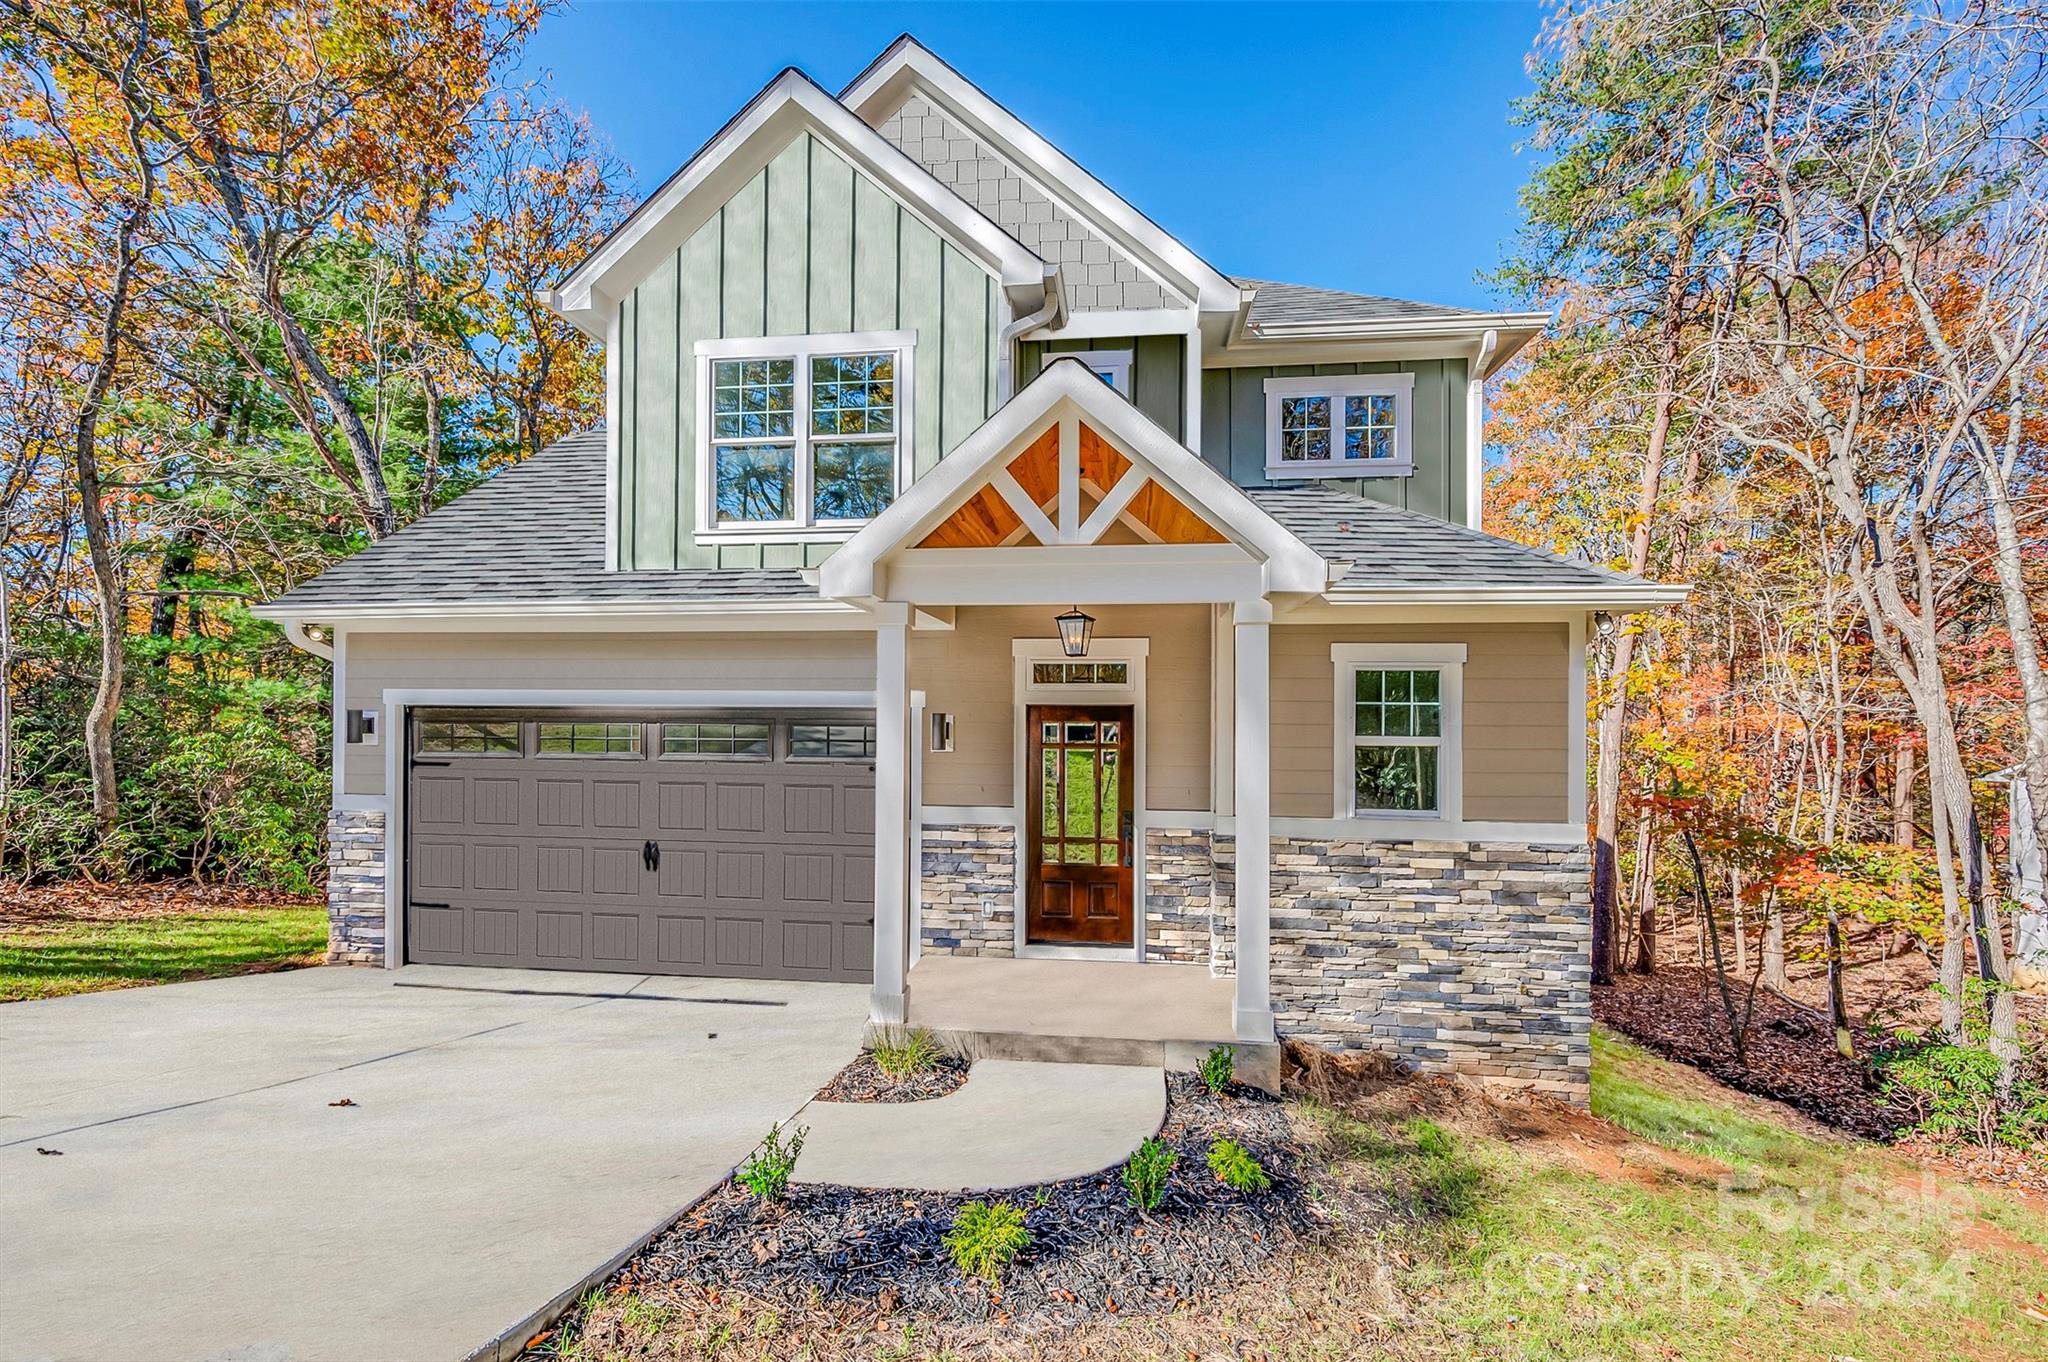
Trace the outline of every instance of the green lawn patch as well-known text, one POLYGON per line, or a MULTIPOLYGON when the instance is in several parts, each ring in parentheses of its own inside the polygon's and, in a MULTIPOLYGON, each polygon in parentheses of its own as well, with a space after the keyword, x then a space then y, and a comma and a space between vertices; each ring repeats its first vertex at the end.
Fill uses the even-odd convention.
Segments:
POLYGON ((0 932, 0 1003, 317 964, 327 942, 327 915, 320 905, 292 904, 143 917, 127 920, 89 920, 41 922, 0 932))

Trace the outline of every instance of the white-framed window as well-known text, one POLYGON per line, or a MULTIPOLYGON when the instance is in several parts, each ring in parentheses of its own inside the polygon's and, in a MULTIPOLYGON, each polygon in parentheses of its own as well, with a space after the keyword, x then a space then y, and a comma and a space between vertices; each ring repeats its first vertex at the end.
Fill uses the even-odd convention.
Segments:
POLYGON ((1132 397, 1132 377, 1133 351, 1128 349, 1113 350, 1096 350, 1073 352, 1045 353, 1041 367, 1048 367, 1059 359, 1076 359, 1087 366, 1115 390, 1127 398, 1132 397))
POLYGON ((1462 820, 1462 671, 1467 652, 1465 644, 1334 644, 1331 653, 1335 676, 1334 731, 1335 810, 1339 817, 1412 819, 1457 822, 1462 820))
POLYGON ((1413 473, 1412 432, 1412 372, 1268 379, 1264 385, 1266 401, 1266 472, 1271 478, 1408 476, 1413 473))
POLYGON ((699 532, 717 538, 759 539, 853 530, 885 509, 908 482, 914 331, 710 340, 697 345, 699 532))

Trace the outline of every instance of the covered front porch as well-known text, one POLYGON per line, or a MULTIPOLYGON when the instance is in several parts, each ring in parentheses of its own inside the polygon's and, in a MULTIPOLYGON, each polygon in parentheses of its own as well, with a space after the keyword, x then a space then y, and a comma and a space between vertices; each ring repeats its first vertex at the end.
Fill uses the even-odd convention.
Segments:
POLYGON ((1274 1037, 1269 965, 1271 632, 1276 606, 1312 597, 1329 581, 1328 563, 1081 365, 1057 363, 835 554, 819 573, 822 594, 867 608, 876 620, 876 877, 874 1023, 963 1033, 1020 1058, 1054 1048, 1160 1054, 1169 1042, 1195 1057, 1219 1042, 1271 1049, 1274 1037), (1226 818, 1233 863, 1219 932, 1204 932, 1200 958, 1155 923, 1154 883, 1174 841, 1196 845, 1207 875, 1226 818), (1091 648, 1048 635, 1054 615, 1077 601, 1104 615, 1104 634, 1091 648), (1194 710, 1182 760, 1168 756, 1158 711, 1177 705, 1194 710), (929 933, 935 838, 942 870, 951 929, 929 933), (1153 670, 1150 654, 1187 645, 1193 650, 1153 670), (1228 941, 1229 961, 1211 958, 1209 940, 1228 941), (1158 791, 1147 788, 1147 770, 1170 776, 1158 791))

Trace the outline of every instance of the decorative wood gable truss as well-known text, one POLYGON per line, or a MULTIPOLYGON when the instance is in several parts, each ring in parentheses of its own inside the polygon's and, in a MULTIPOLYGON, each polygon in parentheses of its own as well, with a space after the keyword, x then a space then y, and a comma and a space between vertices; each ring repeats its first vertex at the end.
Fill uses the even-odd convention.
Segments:
POLYGON ((1021 601, 1060 598, 1167 600, 1320 593, 1344 566, 1327 562, 1078 361, 1054 364, 822 565, 822 594, 846 600, 899 599, 943 603, 950 592, 961 603, 1007 595, 1021 601))

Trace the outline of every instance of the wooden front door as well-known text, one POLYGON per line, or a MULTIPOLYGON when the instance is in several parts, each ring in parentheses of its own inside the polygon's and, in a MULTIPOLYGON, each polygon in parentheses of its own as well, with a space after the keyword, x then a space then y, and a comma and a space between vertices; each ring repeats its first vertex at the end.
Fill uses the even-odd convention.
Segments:
POLYGON ((1030 811, 1026 877, 1028 942, 1130 944, 1133 940, 1133 839, 1132 706, 1029 706, 1025 717, 1029 741, 1030 811))

